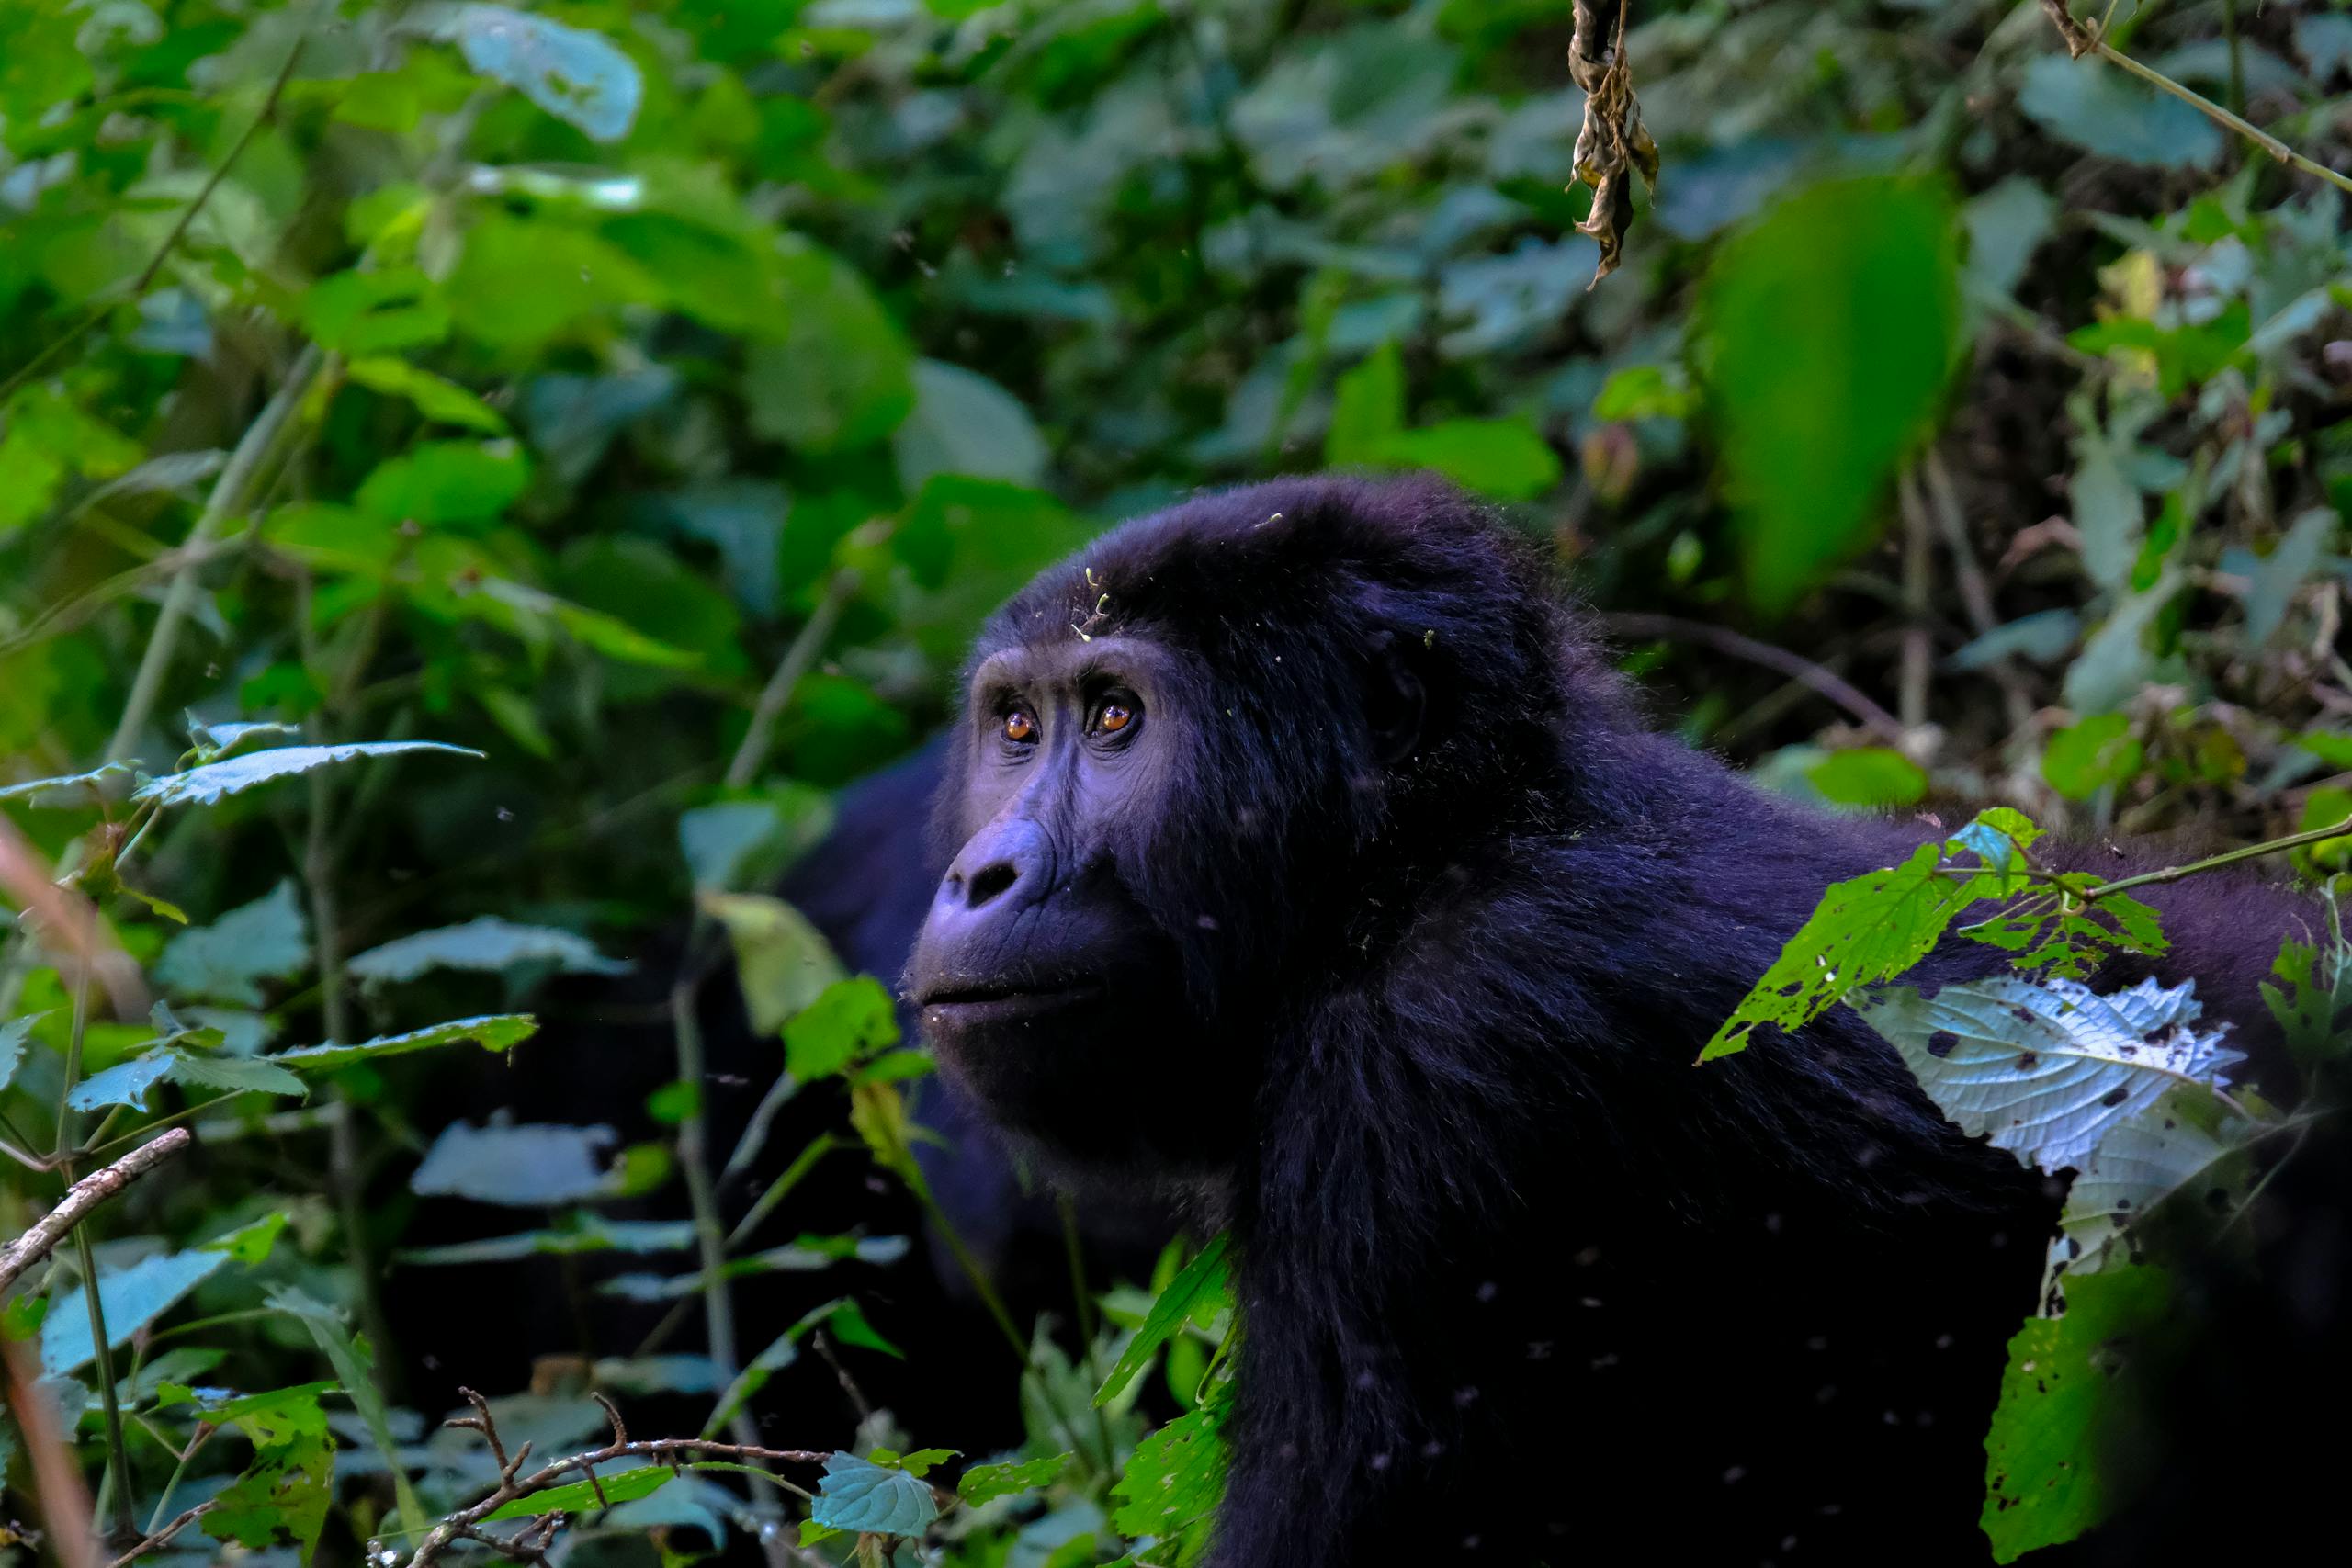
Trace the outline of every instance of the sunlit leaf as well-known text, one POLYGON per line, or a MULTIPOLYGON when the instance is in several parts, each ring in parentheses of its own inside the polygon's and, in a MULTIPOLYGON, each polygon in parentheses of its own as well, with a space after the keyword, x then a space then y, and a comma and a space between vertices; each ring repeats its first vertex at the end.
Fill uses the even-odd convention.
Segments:
POLYGON ((818 1000, 827 988, 847 977, 822 935, 796 909, 780 899, 754 894, 704 894, 701 904, 726 929, 735 950, 740 982, 754 1030, 763 1034, 777 1033, 788 1020, 818 1000))
POLYGON ((531 1037, 537 1030, 537 1021, 527 1014, 498 1014, 466 1018, 352 1044, 329 1043, 278 1052, 266 1060, 296 1071, 332 1071, 361 1062, 371 1062, 469 1041, 491 1052, 503 1052, 531 1037))
POLYGON ((455 39, 469 63, 477 71, 516 88, 548 112, 571 123, 594 141, 614 141, 627 134, 637 115, 644 87, 636 64, 616 46, 598 34, 548 17, 487 3, 435 7, 439 14, 423 21, 438 37, 455 39))
POLYGON ((345 965, 347 974, 364 981, 381 983, 411 980, 441 968, 501 974, 525 965, 540 966, 557 973, 617 974, 628 971, 628 963, 605 958, 592 942, 572 932, 553 928, 514 924, 495 917, 484 916, 467 922, 399 938, 352 957, 345 965))
MULTIPOLYGON (((111 1343, 118 1347, 168 1311, 198 1285, 231 1260, 226 1253, 197 1250, 153 1255, 123 1268, 100 1270, 99 1303, 111 1343)), ((78 1286, 57 1302, 42 1325, 40 1351, 42 1369, 51 1375, 73 1372, 92 1360, 96 1353, 84 1291, 78 1286)))
POLYGON ((152 779, 134 793, 133 800, 153 800, 164 807, 190 803, 209 805, 258 785, 328 765, 359 760, 420 752, 437 752, 480 759, 484 753, 466 748, 428 741, 391 741, 271 749, 152 779))
POLYGON ((559 1485, 513 1500, 484 1516, 484 1522, 537 1517, 553 1513, 591 1511, 651 1495, 672 1481, 675 1472, 665 1465, 650 1465, 622 1472, 611 1476, 559 1485))
POLYGON ((957 1494, 967 1505, 977 1507, 1001 1497, 1048 1486, 1057 1479, 1076 1455, 1067 1452, 1047 1458, 969 1467, 958 1480, 957 1494))
POLYGON ((602 1156, 617 1139, 609 1127, 528 1123, 478 1126, 458 1122, 443 1130, 409 1181, 412 1190, 422 1195, 449 1195, 511 1206, 532 1207, 608 1195, 613 1184, 602 1156))

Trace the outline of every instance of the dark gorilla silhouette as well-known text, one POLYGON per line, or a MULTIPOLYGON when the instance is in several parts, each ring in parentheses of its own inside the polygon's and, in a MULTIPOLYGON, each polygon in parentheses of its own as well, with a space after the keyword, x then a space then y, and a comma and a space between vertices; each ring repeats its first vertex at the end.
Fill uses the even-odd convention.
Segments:
MULTIPOLYGON (((1827 817, 1767 796, 1711 758, 1652 731, 1536 551, 1438 482, 1293 479, 1208 496, 1119 528, 1012 599, 980 637, 938 807, 941 877, 908 976, 926 1035, 1013 1145, 1072 1180, 1175 1193, 1236 1234, 1244 1325, 1231 1473, 1214 1553, 1225 1568, 1296 1568, 1657 1556, 1699 1562, 1981 1562, 1982 1438, 2009 1334, 2030 1305, 2054 1206, 2041 1179, 1947 1124, 1889 1048, 1845 1009, 1702 1069, 1694 1055, 1832 881, 1898 861, 1933 826, 1827 817)), ((2265 1090, 2284 1094, 2256 982, 2306 906, 2250 881, 2204 881, 2151 891, 2208 1012, 2238 1021, 2265 1090)), ((2001 970, 2005 953, 1955 939, 1917 973, 1930 986, 2001 970)), ((2091 847, 2076 864, 2129 871, 2122 851, 2091 847)), ((2149 966, 2118 962, 2098 983, 2128 983, 2149 966)))

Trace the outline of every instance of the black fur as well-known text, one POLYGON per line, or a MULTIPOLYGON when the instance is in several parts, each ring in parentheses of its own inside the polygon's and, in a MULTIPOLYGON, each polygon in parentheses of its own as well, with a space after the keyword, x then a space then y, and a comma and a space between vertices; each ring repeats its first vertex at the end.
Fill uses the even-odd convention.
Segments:
MULTIPOLYGON (((1225 1568, 1590 1560, 1981 1562, 1982 1438, 2008 1334, 2031 1305, 2052 1195, 2011 1157, 1958 1136, 1882 1041, 1841 1009, 1793 1038, 1762 1031, 1744 1055, 1700 1068, 1694 1055, 1832 881, 1900 860, 1933 826, 1823 816, 1769 797, 1712 759, 1653 731, 1538 554, 1460 494, 1434 481, 1286 480, 1207 497, 1120 528, 1021 593, 993 619, 975 657, 1123 637, 1173 653, 1185 742, 1142 808, 1088 818, 1067 865, 1100 868, 1180 965, 1194 1050, 1159 1061, 1161 1021, 1108 1013, 1071 1056, 1122 1085, 1093 1113, 1116 1129, 1136 1083, 1218 1075, 1208 1115, 1174 1089, 1198 1145, 1171 1158, 1237 1232, 1245 1327, 1231 1477, 1214 1557, 1225 1568), (1398 660, 1418 707, 1418 744, 1385 761, 1398 660)), ((2255 985, 2299 905, 2242 881, 2155 891, 2209 1010, 2264 1032, 2255 985)), ((989 734, 987 716, 955 740, 941 811, 952 852, 989 734)), ((2004 953, 1954 940, 1918 974, 1929 985, 2000 970, 2004 953)))

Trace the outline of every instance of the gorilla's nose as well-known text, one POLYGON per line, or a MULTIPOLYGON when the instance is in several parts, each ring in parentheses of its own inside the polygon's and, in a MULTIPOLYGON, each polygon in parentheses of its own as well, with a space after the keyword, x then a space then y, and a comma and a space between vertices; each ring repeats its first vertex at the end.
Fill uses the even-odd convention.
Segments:
POLYGON ((938 914, 963 913, 977 914, 1001 902, 1013 909, 1040 897, 1048 877, 1048 851, 1043 829, 1033 820, 1018 818, 989 825, 967 842, 948 871, 940 891, 938 914))

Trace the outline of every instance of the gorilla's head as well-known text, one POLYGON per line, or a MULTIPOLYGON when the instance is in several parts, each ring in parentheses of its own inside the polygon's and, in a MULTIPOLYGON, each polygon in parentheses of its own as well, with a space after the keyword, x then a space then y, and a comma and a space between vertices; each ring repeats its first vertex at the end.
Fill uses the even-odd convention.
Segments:
POLYGON ((1266 1043, 1285 1012, 1375 963, 1472 841, 1490 836, 1555 776, 1565 623, 1541 566, 1477 507, 1433 481, 1288 480, 1211 496, 1127 525, 1035 581, 993 617, 975 649, 936 826, 955 852, 914 952, 908 981, 929 1040, 1002 1127, 1064 1161, 1102 1171, 1213 1174, 1238 1157, 1266 1043))

